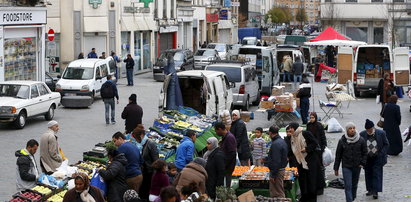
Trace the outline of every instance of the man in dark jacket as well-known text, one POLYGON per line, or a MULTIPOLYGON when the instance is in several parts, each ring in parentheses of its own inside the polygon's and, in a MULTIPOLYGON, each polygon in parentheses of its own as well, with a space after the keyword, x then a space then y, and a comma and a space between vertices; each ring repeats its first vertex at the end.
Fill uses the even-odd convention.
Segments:
POLYGON ((345 189, 346 202, 351 202, 355 200, 357 192, 358 182, 361 170, 366 164, 367 156, 367 146, 365 141, 356 131, 354 123, 350 122, 346 124, 346 134, 342 136, 338 143, 336 151, 336 155, 334 165, 334 171, 336 176, 340 175, 338 171, 342 161, 342 167, 345 189))
POLYGON ((222 122, 217 122, 214 126, 217 135, 221 137, 222 137, 221 146, 220 146, 225 156, 225 166, 226 176, 225 174, 226 181, 226 185, 227 187, 231 187, 231 182, 232 174, 234 170, 236 164, 236 160, 237 144, 236 139, 233 134, 230 133, 225 127, 224 123, 222 122))
POLYGON ((291 148, 291 137, 293 134, 292 129, 291 131, 291 126, 287 126, 286 129, 286 135, 287 135, 284 139, 287 145, 288 153, 288 155, 287 155, 289 167, 297 167, 298 165, 297 159, 296 158, 291 148))
POLYGON ((311 85, 308 83, 304 83, 302 84, 301 84, 296 97, 299 98, 300 98, 300 107, 302 122, 303 124, 307 124, 308 120, 308 114, 310 105, 310 101, 309 100, 311 96, 311 85))
POLYGON ((117 104, 119 104, 119 100, 118 91, 116 86, 117 85, 113 83, 111 75, 107 75, 107 81, 102 85, 101 90, 101 96, 103 100, 105 107, 105 118, 106 124, 110 123, 109 115, 110 111, 110 107, 111 109, 111 120, 112 124, 116 124, 115 117, 115 103, 114 98, 118 99, 117 100, 117 104))
POLYGON ((143 110, 136 102, 137 97, 136 94, 131 94, 129 98, 129 103, 124 109, 121 116, 123 120, 124 118, 125 120, 125 126, 126 132, 127 134, 132 132, 137 126, 138 124, 142 124, 143 110))
POLYGON ((383 130, 375 129, 373 122, 366 118, 365 129, 367 129, 363 131, 359 134, 366 142, 368 151, 367 156, 367 160, 366 164, 364 168, 365 174, 366 188, 368 193, 366 195, 368 196, 373 195, 373 199, 378 199, 378 192, 382 192, 383 178, 383 167, 387 162, 387 150, 389 145, 388 140, 384 131, 383 130))
POLYGON ((267 163, 270 170, 270 185, 269 183, 270 196, 273 198, 284 198, 285 196, 283 182, 284 174, 285 170, 284 169, 287 165, 287 160, 288 150, 286 142, 279 136, 279 128, 275 126, 271 126, 269 129, 269 134, 272 140, 272 142, 267 158, 267 163))
POLYGON ((108 155, 111 163, 108 166, 106 170, 98 170, 101 176, 108 185, 107 188, 108 192, 107 193, 107 200, 111 202, 123 202, 123 196, 127 189, 128 189, 126 181, 126 170, 127 160, 124 154, 119 152, 114 149, 108 149, 108 155))
POLYGON ((301 81, 302 77, 302 75, 304 70, 304 66, 300 58, 297 58, 295 62, 293 63, 292 67, 292 71, 294 76, 294 80, 293 80, 296 87, 301 81))
POLYGON ((123 61, 126 63, 127 78, 128 84, 127 86, 133 86, 133 74, 134 64, 135 66, 134 60, 131 56, 131 54, 127 54, 127 58, 123 61))
POLYGON ((17 168, 16 173, 17 181, 16 186, 18 191, 22 191, 28 189, 30 189, 36 186, 36 182, 39 176, 39 173, 36 161, 34 155, 36 152, 38 148, 39 144, 36 140, 32 139, 27 142, 26 147, 25 149, 22 149, 15 152, 15 156, 17 157, 17 168))
POLYGON ((235 136, 237 144, 237 150, 239 159, 242 166, 250 166, 250 158, 251 156, 250 145, 247 134, 247 129, 245 124, 243 120, 241 120, 240 116, 240 112, 237 110, 233 110, 232 115, 232 122, 230 130, 231 133, 235 136))
POLYGON ((97 56, 95 48, 92 48, 91 52, 87 55, 87 58, 98 58, 98 56, 97 56))

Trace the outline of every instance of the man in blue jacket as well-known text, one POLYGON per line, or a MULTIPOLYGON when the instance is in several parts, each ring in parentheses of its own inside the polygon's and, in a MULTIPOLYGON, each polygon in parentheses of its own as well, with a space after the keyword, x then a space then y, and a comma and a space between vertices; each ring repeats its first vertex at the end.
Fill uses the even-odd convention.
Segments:
POLYGON ((179 172, 189 163, 193 160, 194 150, 194 143, 196 140, 196 134, 193 130, 188 130, 185 137, 181 140, 180 144, 177 149, 176 153, 176 157, 175 164, 177 168, 178 172, 179 172))
POLYGON ((284 188, 283 181, 285 170, 286 165, 287 167, 287 157, 288 151, 287 144, 279 135, 279 128, 275 126, 271 126, 269 129, 269 134, 272 140, 272 143, 267 157, 266 158, 267 164, 270 170, 270 179, 269 186, 270 196, 273 198, 285 198, 284 188))
POLYGON ((87 55, 87 58, 98 58, 98 56, 97 56, 95 48, 92 48, 91 52, 87 55))

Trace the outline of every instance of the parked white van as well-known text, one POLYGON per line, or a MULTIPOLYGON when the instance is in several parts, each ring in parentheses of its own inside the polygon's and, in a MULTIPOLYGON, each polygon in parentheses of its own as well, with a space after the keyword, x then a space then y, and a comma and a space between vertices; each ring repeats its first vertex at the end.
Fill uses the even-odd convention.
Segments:
POLYGON ((61 96, 61 104, 66 107, 86 107, 90 106, 93 102, 94 98, 100 93, 101 86, 107 79, 107 75, 112 75, 115 82, 116 78, 114 77, 116 69, 114 61, 112 57, 109 57, 105 59, 83 59, 72 61, 65 69, 62 75, 60 80, 56 83, 56 92, 60 92, 61 96))
MULTIPOLYGON (((230 85, 226 75, 222 72, 216 71, 194 70, 177 72, 180 89, 182 94, 183 106, 190 107, 205 115, 210 116, 217 115, 224 110, 231 110, 233 99, 231 88, 234 85, 230 85)), ((170 83, 171 75, 167 75, 164 81, 164 84, 160 94, 159 109, 161 115, 163 111, 170 108, 167 106, 168 90, 170 83)))

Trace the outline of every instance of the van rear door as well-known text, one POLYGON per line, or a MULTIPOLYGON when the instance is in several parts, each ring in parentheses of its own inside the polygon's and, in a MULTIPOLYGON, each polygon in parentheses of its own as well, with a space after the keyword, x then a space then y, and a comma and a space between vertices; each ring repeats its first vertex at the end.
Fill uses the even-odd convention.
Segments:
MULTIPOLYGON (((273 68, 273 59, 271 53, 271 49, 262 49, 262 80, 260 86, 260 90, 262 94, 265 94, 270 95, 271 93, 271 88, 273 85, 273 78, 272 74, 273 68)), ((258 73, 258 68, 257 71, 258 73)))
POLYGON ((226 93, 225 86, 225 82, 223 82, 223 80, 222 75, 215 77, 214 80, 214 88, 216 96, 216 102, 215 102, 217 107, 216 114, 217 114, 221 111, 225 110, 226 108, 225 103, 226 105, 226 99, 225 91, 226 93))
POLYGON ((218 106, 216 98, 216 93, 213 93, 214 89, 214 84, 211 79, 205 78, 207 77, 203 75, 203 82, 202 91, 203 97, 206 97, 206 115, 208 116, 212 116, 213 114, 217 114, 217 108, 218 106))
MULTIPOLYGON (((338 78, 338 84, 346 84, 347 80, 353 81, 353 74, 357 74, 356 69, 355 67, 353 72, 353 49, 349 47, 339 47, 338 50, 337 60, 338 78)), ((362 83, 364 84, 364 78, 361 79, 363 79, 362 83)), ((360 85, 359 83, 356 84, 360 85)))
POLYGON ((397 85, 408 85, 409 83, 409 73, 410 75, 409 68, 410 63, 409 60, 409 48, 407 47, 398 47, 400 48, 395 48, 393 51, 393 63, 394 79, 394 83, 397 85))

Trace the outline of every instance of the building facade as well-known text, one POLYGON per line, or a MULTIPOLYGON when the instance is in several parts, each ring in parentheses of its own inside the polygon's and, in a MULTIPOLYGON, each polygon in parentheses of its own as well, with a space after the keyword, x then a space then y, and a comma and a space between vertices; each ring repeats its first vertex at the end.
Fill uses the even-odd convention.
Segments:
POLYGON ((293 16, 293 20, 289 23, 292 25, 304 25, 308 24, 312 25, 319 24, 320 12, 320 4, 321 4, 320 0, 300 0, 302 1, 296 0, 279 0, 275 3, 277 7, 284 7, 289 9, 292 16, 293 16), (303 8, 307 17, 307 21, 305 22, 300 22, 296 19, 297 13, 303 8))
POLYGON ((204 4, 206 5, 207 39, 208 43, 214 42, 232 44, 238 42, 238 19, 239 15, 238 13, 239 1, 237 0, 232 1, 228 0, 204 0, 204 4))

